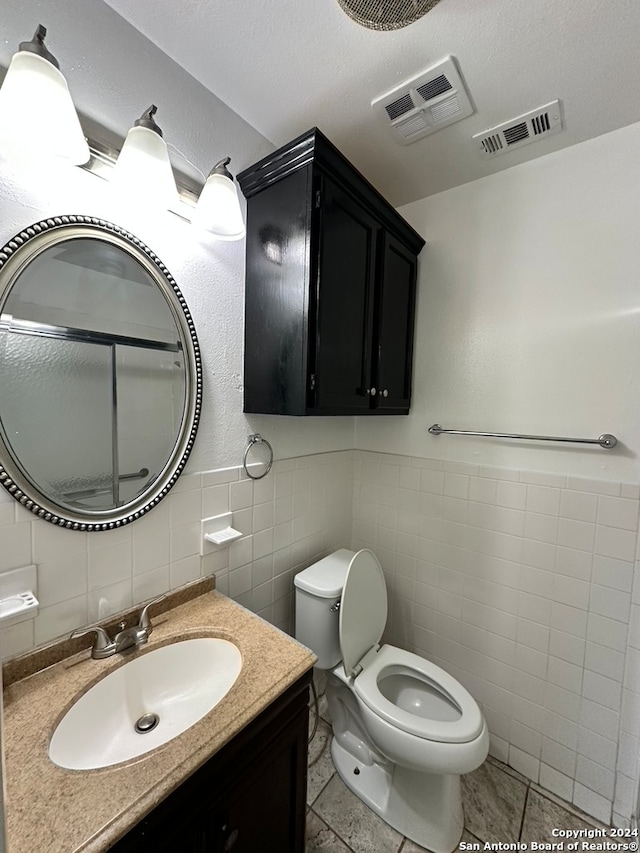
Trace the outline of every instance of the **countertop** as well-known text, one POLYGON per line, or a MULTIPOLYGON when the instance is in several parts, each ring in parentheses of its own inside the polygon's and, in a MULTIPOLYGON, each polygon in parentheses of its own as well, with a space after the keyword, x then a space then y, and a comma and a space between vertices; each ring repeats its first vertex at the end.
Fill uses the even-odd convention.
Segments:
POLYGON ((31 853, 35 850, 45 850, 49 853, 96 853, 106 850, 291 685, 314 665, 315 657, 308 649, 219 593, 211 590, 152 619, 153 632, 147 644, 132 653, 120 654, 101 661, 92 660, 87 649, 8 686, 4 692, 4 737, 6 796, 5 810, 9 853, 31 853), (77 697, 118 666, 139 655, 173 641, 202 636, 212 636, 230 640, 239 647, 243 660, 242 672, 229 692, 214 709, 187 731, 147 755, 113 767, 86 771, 65 770, 53 764, 47 756, 48 743, 55 726, 77 697))

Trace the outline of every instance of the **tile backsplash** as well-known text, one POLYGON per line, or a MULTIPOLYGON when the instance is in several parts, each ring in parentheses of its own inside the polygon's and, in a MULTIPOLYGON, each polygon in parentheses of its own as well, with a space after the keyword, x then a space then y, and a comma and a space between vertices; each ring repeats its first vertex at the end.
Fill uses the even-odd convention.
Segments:
POLYGON ((286 631, 293 630, 293 574, 336 547, 368 547, 375 551, 385 571, 391 604, 386 639, 429 657, 458 678, 481 704, 490 729, 492 755, 598 819, 625 825, 635 816, 640 754, 640 583, 637 579, 640 485, 488 467, 364 451, 342 451, 277 461, 266 478, 252 482, 238 466, 182 476, 165 500, 136 523, 115 531, 87 534, 64 530, 38 519, 0 491, 0 572, 36 563, 40 612, 35 619, 4 629, 1 636, 4 656, 14 655, 201 576, 216 574, 217 588, 286 631), (200 557, 200 519, 230 511, 243 539, 200 557))
POLYGON ((636 809, 640 720, 640 597, 637 542, 640 489, 637 485, 356 451, 354 455, 353 546, 371 546, 384 566, 391 602, 387 639, 429 657, 458 678, 481 704, 490 729, 492 755, 600 820, 625 824, 636 809))
POLYGON ((292 629, 292 575, 315 557, 350 543, 352 502, 352 453, 348 450, 275 462, 269 476, 255 481, 247 478, 240 466, 182 476, 163 502, 136 522, 113 531, 85 533, 63 529, 35 517, 0 489, 0 573, 32 563, 37 564, 40 610, 36 618, 4 629, 1 636, 4 657, 8 657, 62 636, 77 627, 97 621, 169 589, 175 589, 202 576, 216 574, 217 588, 285 630, 292 629), (201 558, 201 519, 232 511, 234 525, 244 537, 201 558))

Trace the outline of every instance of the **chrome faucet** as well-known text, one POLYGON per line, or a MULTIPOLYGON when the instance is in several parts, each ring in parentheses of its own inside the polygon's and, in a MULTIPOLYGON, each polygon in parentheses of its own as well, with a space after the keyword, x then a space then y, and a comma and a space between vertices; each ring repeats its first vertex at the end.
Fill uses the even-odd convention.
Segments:
POLYGON ((91 652, 92 658, 100 660, 124 651, 129 648, 141 646, 146 643, 153 630, 148 611, 150 607, 166 598, 164 594, 149 601, 141 610, 137 625, 127 628, 123 622, 118 625, 119 630, 112 641, 105 629, 98 625, 74 630, 70 636, 70 640, 91 633, 95 633, 96 637, 91 652))

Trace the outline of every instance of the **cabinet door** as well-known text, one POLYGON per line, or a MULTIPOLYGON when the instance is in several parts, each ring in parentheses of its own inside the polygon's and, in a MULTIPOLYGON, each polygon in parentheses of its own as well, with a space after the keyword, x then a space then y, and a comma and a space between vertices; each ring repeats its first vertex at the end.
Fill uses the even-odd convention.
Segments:
POLYGON ((217 853, 213 840, 213 827, 209 815, 205 814, 200 803, 193 796, 185 797, 180 790, 144 819, 122 839, 109 849, 110 853, 141 853, 141 851, 151 851, 157 853, 217 853))
POLYGON ((283 179, 268 189, 252 198, 247 210, 244 383, 244 412, 304 416, 307 404, 307 316, 309 292, 309 259, 311 200, 311 165, 283 179))
POLYGON ((375 405, 379 411, 390 414, 408 412, 410 403, 417 262, 416 256, 393 236, 385 233, 381 273, 378 283, 374 345, 376 363, 374 372, 376 392, 375 405))
POLYGON ((279 853, 303 853, 305 844, 306 776, 308 713, 306 709, 288 722, 288 726, 251 764, 236 784, 231 786, 226 796, 226 807, 222 810, 216 805, 212 817, 216 822, 212 852, 255 853, 259 851, 273 851, 279 853))
POLYGON ((315 363, 311 368, 313 389, 310 395, 310 408, 316 414, 356 414, 370 408, 371 338, 373 323, 373 293, 378 232, 378 223, 353 197, 327 176, 322 179, 318 227, 319 231, 318 258, 315 287, 315 363))
POLYGON ((304 853, 305 838, 308 714, 308 694, 311 675, 310 671, 302 676, 229 743, 211 758, 110 849, 111 853, 225 853, 236 853, 304 853))

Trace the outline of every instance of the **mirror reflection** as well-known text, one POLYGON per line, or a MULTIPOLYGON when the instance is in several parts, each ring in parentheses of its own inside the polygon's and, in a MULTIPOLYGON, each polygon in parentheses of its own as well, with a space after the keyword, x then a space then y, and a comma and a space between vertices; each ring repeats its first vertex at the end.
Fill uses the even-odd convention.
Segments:
POLYGON ((184 301, 146 251, 128 244, 121 236, 74 227, 66 233, 46 233, 34 239, 26 258, 21 263, 17 253, 0 273, 5 288, 0 306, 0 427, 5 448, 25 491, 35 489, 37 501, 75 519, 98 516, 121 518, 123 508, 136 509, 150 492, 156 493, 183 464, 193 437, 185 446, 185 440, 195 429, 193 391, 200 372, 191 324, 186 322, 184 301))

